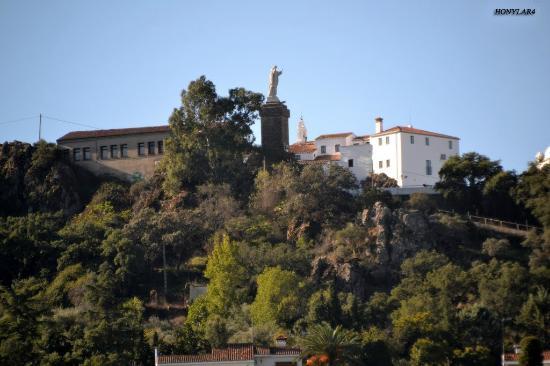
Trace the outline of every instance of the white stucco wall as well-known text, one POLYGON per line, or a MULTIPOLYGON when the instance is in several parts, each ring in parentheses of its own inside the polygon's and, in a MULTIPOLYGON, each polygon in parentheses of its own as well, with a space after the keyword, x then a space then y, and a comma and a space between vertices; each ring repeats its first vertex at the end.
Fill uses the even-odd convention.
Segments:
POLYGON ((254 365, 261 366, 275 366, 277 362, 295 362, 297 366, 302 366, 302 361, 300 356, 296 356, 274 355, 270 355, 268 356, 255 356, 256 360, 256 364, 254 365))
POLYGON ((372 146, 369 144, 363 144, 357 145, 345 146, 341 147, 341 160, 337 162, 339 165, 348 169, 353 173, 359 182, 367 177, 372 171, 372 146), (353 158, 353 167, 349 167, 348 161, 353 158))
POLYGON ((384 173, 388 176, 397 180, 400 186, 400 178, 401 172, 398 157, 400 156, 401 146, 401 141, 399 137, 400 133, 395 133, 381 136, 375 136, 371 137, 372 155, 373 171, 376 174, 384 173), (379 164, 380 160, 383 163, 381 168, 379 164), (389 167, 386 165, 389 159, 389 167), (386 138, 388 138, 388 143, 386 142, 386 138), (382 142, 380 145, 380 138, 382 142))
POLYGON ((316 155, 331 155, 336 153, 335 149, 335 145, 339 144, 341 147, 351 145, 352 141, 355 136, 352 134, 345 137, 337 137, 317 139, 315 142, 316 148, 316 155), (321 146, 326 146, 326 153, 321 153, 321 146))
POLYGON ((400 133, 401 137, 402 157, 402 164, 400 185, 404 187, 409 187, 420 186, 424 184, 432 186, 439 181, 439 171, 447 159, 451 156, 459 154, 459 140, 439 137, 420 135, 414 135, 415 143, 411 145, 410 138, 411 134, 407 133, 400 133), (432 175, 426 175, 426 160, 431 160, 432 171, 432 175), (426 137, 430 140, 428 147, 425 142, 426 137), (445 160, 441 159, 441 154, 445 154, 445 160), (449 141, 452 141, 452 148, 449 148, 449 141))

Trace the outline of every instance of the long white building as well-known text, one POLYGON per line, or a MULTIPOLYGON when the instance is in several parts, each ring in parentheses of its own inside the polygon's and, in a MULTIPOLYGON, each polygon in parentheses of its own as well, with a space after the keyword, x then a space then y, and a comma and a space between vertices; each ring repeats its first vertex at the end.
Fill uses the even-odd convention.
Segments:
POLYGON ((439 133, 427 131, 407 126, 396 126, 385 130, 383 126, 383 119, 379 116, 375 121, 375 134, 358 136, 351 132, 328 134, 321 135, 313 141, 308 141, 304 121, 300 119, 298 131, 298 141, 288 148, 302 164, 336 164, 349 168, 360 182, 372 173, 378 174, 383 173, 390 177, 395 179, 400 187, 420 187, 433 186, 439 179, 438 172, 449 157, 459 154, 459 138, 439 133))

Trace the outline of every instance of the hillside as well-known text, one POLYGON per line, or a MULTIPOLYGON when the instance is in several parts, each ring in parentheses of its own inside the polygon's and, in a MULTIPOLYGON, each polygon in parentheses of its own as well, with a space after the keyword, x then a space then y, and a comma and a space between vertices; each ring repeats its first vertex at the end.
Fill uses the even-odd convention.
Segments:
POLYGON ((291 344, 303 345, 304 336, 321 323, 342 327, 357 339, 356 364, 439 365, 497 365, 503 342, 507 350, 528 334, 536 336, 546 347, 550 347, 550 221, 550 167, 533 167, 519 175, 504 171, 497 162, 472 152, 448 161, 441 173, 440 199, 418 194, 406 200, 396 199, 370 182, 360 185, 348 170, 336 166, 298 165, 289 159, 264 170, 249 135, 257 104, 241 102, 252 95, 239 89, 240 104, 223 113, 233 116, 221 125, 206 124, 200 117, 210 118, 209 109, 218 110, 215 102, 204 104, 206 82, 199 78, 184 95, 181 109, 176 109, 169 122, 173 132, 162 164, 154 178, 132 184, 96 179, 74 166, 54 144, 4 143, 0 158, 0 269, 0 364, 27 365, 94 365, 151 364, 154 346, 162 353, 199 353, 230 342, 272 344, 277 334, 287 334, 291 344), (509 220, 526 220, 544 229, 523 239, 478 228, 463 215, 440 213, 442 207, 464 213, 468 211, 509 220), (207 293, 190 304, 188 300, 190 283, 208 283, 207 293), (207 147, 195 143, 194 132, 211 133, 207 147), (204 108, 196 121, 191 111, 204 108), (239 144, 226 143, 228 135, 239 144))

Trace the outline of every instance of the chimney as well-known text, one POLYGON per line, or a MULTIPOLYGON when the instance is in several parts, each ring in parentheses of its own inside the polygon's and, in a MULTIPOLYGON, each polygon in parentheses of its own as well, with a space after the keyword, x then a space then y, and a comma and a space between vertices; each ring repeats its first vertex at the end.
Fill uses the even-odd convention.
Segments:
POLYGON ((281 335, 276 338, 276 346, 279 347, 286 347, 287 345, 287 337, 283 335, 281 335))
POLYGON ((383 131, 383 119, 382 117, 378 117, 376 118, 375 119, 375 133, 379 133, 383 131))

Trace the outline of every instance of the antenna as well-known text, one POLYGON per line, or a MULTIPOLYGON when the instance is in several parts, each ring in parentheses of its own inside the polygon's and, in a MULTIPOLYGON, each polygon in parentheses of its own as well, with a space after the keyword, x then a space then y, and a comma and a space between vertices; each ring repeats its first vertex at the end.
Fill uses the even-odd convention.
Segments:
POLYGON ((41 139, 41 131, 42 119, 42 115, 40 112, 39 117, 39 126, 38 137, 38 141, 42 140, 41 139))

